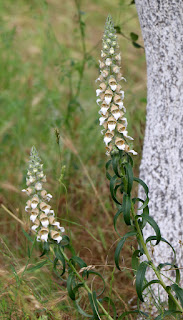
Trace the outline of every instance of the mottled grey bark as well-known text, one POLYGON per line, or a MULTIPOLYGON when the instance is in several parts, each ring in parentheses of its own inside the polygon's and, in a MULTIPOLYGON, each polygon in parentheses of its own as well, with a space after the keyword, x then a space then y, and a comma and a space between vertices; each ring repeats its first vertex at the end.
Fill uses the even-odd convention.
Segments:
MULTIPOLYGON (((136 0, 136 5, 140 21, 145 48, 147 65, 147 110, 146 127, 142 160, 140 170, 140 176, 147 184, 149 188, 150 204, 149 202, 150 214, 157 222, 161 230, 162 236, 172 243, 177 252, 177 261, 179 266, 183 267, 183 260, 182 247, 179 241, 183 241, 183 133, 183 0, 136 0)), ((172 256, 169 247, 161 244, 153 249, 155 249, 153 256, 156 263, 170 261, 172 256)), ((149 226, 144 233, 146 237, 153 234, 152 230, 149 226)), ((142 190, 139 190, 139 196, 142 197, 142 190)), ((147 276, 152 277, 152 273, 147 276)))

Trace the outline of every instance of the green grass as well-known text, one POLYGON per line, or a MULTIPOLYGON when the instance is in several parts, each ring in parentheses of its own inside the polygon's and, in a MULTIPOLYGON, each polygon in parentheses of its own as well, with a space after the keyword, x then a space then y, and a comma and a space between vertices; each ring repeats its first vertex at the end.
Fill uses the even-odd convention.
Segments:
MULTIPOLYGON (((114 265, 113 256, 114 248, 113 244, 117 239, 110 221, 108 221, 100 202, 101 200, 110 216, 114 216, 115 209, 109 196, 109 188, 105 173, 106 156, 98 121, 98 107, 96 103, 95 91, 97 87, 95 80, 98 76, 98 61, 100 57, 101 40, 107 15, 111 13, 116 24, 128 38, 131 32, 139 33, 139 43, 143 45, 135 6, 129 6, 129 1, 90 0, 82 3, 81 9, 84 13, 82 17, 85 27, 86 52, 89 53, 84 72, 79 95, 74 100, 82 65, 82 44, 75 2, 52 0, 28 1, 24 0, 14 1, 8 0, 0 2, 0 103, 1 107, 0 116, 0 193, 0 202, 7 206, 14 214, 26 223, 27 232, 29 227, 24 208, 26 199, 21 191, 25 186, 25 178, 30 148, 35 145, 44 163, 44 169, 48 180, 47 189, 54 195, 52 205, 57 211, 59 219, 66 218, 83 226, 83 228, 71 224, 70 228, 76 248, 86 262, 98 265, 99 271, 103 270, 105 278, 110 283, 114 267, 104 267, 107 254, 109 263, 114 265), (60 187, 59 180, 62 165, 66 165, 64 181, 68 189, 67 200, 64 189, 60 187), (61 139, 60 148, 56 142, 54 128, 59 130, 61 139), (85 230, 86 226, 100 242, 95 241, 85 230), (97 191, 99 199, 96 196, 87 175, 89 175, 97 191), (78 153, 74 151, 72 145, 65 142, 65 136, 69 137, 78 153), (65 214, 68 206, 68 216, 65 214)), ((18 223, 2 209, 0 209, 1 220, 0 225, 1 236, 3 240, 0 244, 1 253, 0 266, 2 277, 0 292, 0 313, 6 319, 80 319, 67 295, 63 284, 59 282, 48 266, 43 271, 27 276, 19 284, 16 275, 25 266, 27 259, 27 242, 18 223), (17 272, 13 272, 12 265, 17 272)), ((143 140, 145 121, 146 85, 144 49, 135 49, 129 40, 119 35, 119 43, 122 54, 122 72, 127 81, 124 85, 125 103, 129 125, 129 133, 135 138, 134 147, 139 153, 135 161, 135 170, 137 175, 143 140)), ((119 311, 123 310, 129 299, 135 296, 135 291, 130 274, 114 271, 114 289, 120 294, 117 299, 115 292, 111 293, 115 298, 119 311)), ((124 252, 125 266, 130 267, 131 247, 126 245, 124 252)), ((39 262, 39 255, 35 252, 32 262, 39 262)), ((120 231, 124 233, 123 223, 120 231)), ((66 229, 69 224, 65 222, 66 229)))

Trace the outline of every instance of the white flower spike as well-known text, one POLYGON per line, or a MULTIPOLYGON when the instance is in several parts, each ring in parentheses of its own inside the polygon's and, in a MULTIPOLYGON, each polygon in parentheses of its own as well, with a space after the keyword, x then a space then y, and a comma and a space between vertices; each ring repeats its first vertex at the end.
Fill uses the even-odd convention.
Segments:
POLYGON ((122 75, 120 71, 121 69, 121 54, 117 52, 118 47, 116 33, 112 19, 109 15, 106 22, 105 29, 103 39, 103 47, 101 51, 101 60, 99 60, 100 74, 99 78, 96 80, 101 82, 100 83, 99 87, 96 91, 96 95, 100 97, 100 99, 97 99, 97 103, 100 107, 99 113, 101 116, 99 119, 100 125, 105 128, 100 132, 104 135, 104 142, 106 146, 106 153, 108 156, 114 151, 121 150, 128 153, 137 154, 134 150, 129 147, 128 142, 134 139, 128 135, 127 126, 127 120, 125 116, 126 110, 123 103, 124 96, 124 92, 120 83, 118 83, 122 80, 126 80, 122 75))
POLYGON ((40 163, 40 159, 34 146, 31 150, 29 165, 29 169, 27 173, 28 176, 26 180, 26 183, 28 187, 27 189, 23 189, 22 192, 26 193, 29 196, 33 194, 32 198, 28 200, 26 204, 25 211, 30 214, 30 220, 33 224, 30 229, 37 234, 37 241, 42 241, 44 242, 56 240, 58 244, 62 239, 61 233, 65 232, 65 229, 59 225, 61 224, 55 220, 54 215, 55 215, 54 210, 52 210, 50 205, 45 202, 50 201, 53 196, 44 189, 43 188, 43 184, 46 180, 46 176, 44 174, 42 170, 43 165, 40 163), (54 223, 51 223, 50 219, 54 219, 54 223))

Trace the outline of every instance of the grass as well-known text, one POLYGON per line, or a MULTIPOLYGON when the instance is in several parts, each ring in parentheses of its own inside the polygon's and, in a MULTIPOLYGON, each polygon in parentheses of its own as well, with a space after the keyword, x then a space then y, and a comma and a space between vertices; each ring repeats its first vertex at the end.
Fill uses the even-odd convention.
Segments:
MULTIPOLYGON (((113 229, 112 220, 115 210, 109 195, 109 188, 105 173, 106 156, 98 121, 98 107, 95 101, 95 91, 97 87, 95 80, 98 76, 98 60, 100 56, 101 42, 106 16, 111 13, 116 24, 128 38, 132 31, 139 35, 139 43, 143 45, 135 6, 129 6, 129 1, 89 0, 81 2, 82 20, 85 24, 85 42, 87 57, 83 77, 81 77, 83 48, 78 20, 78 12, 75 1, 62 1, 54 0, 44 1, 8 0, 0 2, 0 87, 1 116, 0 121, 0 172, 0 202, 4 205, 25 224, 25 230, 29 231, 29 223, 24 211, 26 197, 20 192, 25 186, 25 179, 29 154, 32 145, 36 146, 44 163, 44 168, 48 181, 47 188, 53 195, 52 205, 63 225, 70 230, 74 244, 81 257, 89 264, 95 265, 97 270, 102 271, 119 311, 130 309, 136 302, 136 297, 132 274, 129 270, 132 250, 130 243, 124 247, 122 264, 125 270, 121 273, 115 270, 113 255, 117 238, 113 229), (63 166, 67 165, 63 181, 68 190, 68 196, 58 180, 63 166), (61 138, 59 147, 56 141, 55 128, 58 128, 61 138), (79 93, 76 97, 79 80, 81 84, 79 93), (133 299, 132 304, 127 303, 133 299), (113 290, 110 285, 112 280, 113 290)), ((1 253, 0 264, 1 283, 0 288, 0 319, 83 319, 77 313, 72 303, 68 298, 64 285, 51 270, 51 266, 44 266, 41 272, 21 274, 26 264, 28 243, 21 229, 21 224, 1 208, 0 212, 1 218, 0 226, 1 236, 0 249, 1 253)), ((127 81, 123 86, 126 94, 125 103, 129 125, 129 133, 135 138, 134 147, 140 154, 135 161, 135 169, 137 176, 142 147, 145 122, 146 83, 144 50, 133 47, 132 42, 119 34, 119 43, 122 54, 122 72, 127 81)), ((31 264, 39 261, 40 246, 34 252, 31 264)), ((121 221, 120 233, 125 233, 123 222, 121 221)))

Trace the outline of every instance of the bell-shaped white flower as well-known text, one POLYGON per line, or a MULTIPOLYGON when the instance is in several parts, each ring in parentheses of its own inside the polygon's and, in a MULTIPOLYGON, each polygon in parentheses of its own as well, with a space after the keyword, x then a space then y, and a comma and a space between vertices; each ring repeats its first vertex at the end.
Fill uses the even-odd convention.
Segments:
POLYGON ((114 132, 108 131, 105 133, 104 141, 107 146, 109 142, 111 142, 112 139, 114 135, 114 132))
POLYGON ((112 64, 112 60, 109 58, 107 58, 105 62, 106 66, 111 66, 112 64))
POLYGON ((33 198, 31 200, 31 208, 34 209, 36 208, 39 202, 39 199, 37 195, 33 196, 33 198))
POLYGON ((107 122, 108 128, 110 131, 114 131, 116 127, 116 121, 114 117, 112 116, 110 117, 109 117, 107 122))
POLYGON ((106 116, 103 116, 99 118, 100 124, 101 125, 103 125, 106 119, 106 116))
POLYGON ((35 189, 38 191, 42 190, 42 184, 38 182, 35 184, 35 189))
POLYGON ((104 98, 106 103, 109 105, 111 101, 113 96, 113 92, 111 90, 107 89, 105 92, 104 98))
POLYGON ((47 242, 48 240, 49 230, 48 229, 43 227, 39 232, 40 239, 43 241, 47 242))
POLYGON ((60 242, 62 239, 62 237, 61 237, 59 232, 52 230, 51 231, 51 238, 56 241, 58 242, 56 243, 60 243, 60 242))
POLYGON ((51 206, 45 203, 46 202, 41 202, 40 204, 40 208, 46 215, 50 212, 51 206))
POLYGON ((113 47, 111 47, 109 51, 110 54, 113 55, 115 51, 113 47))
POLYGON ((121 138, 117 137, 115 141, 115 145, 117 146, 119 150, 125 150, 125 141, 121 138))

